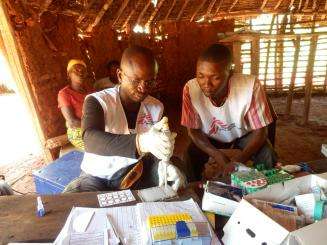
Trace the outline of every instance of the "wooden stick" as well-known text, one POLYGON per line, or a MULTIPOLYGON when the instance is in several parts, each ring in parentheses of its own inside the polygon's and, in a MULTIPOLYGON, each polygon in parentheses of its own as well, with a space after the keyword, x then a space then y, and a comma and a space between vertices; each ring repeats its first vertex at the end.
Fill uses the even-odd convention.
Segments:
POLYGON ((268 1, 269 0, 264 0, 260 8, 260 10, 263 10, 265 7, 268 1))
POLYGON ((215 4, 217 0, 212 0, 209 5, 205 15, 205 18, 207 18, 210 14, 212 10, 212 9, 215 4))
POLYGON ((293 5, 295 0, 291 0, 291 1, 288 8, 290 10, 293 5))
POLYGON ((142 3, 142 0, 138 0, 138 1, 135 6, 130 13, 124 22, 123 26, 122 24, 122 29, 124 29, 127 25, 129 21, 136 11, 137 8, 140 3, 141 1, 142 3))
POLYGON ((232 12, 231 11, 237 3, 238 1, 239 0, 234 0, 234 1, 230 7, 228 11, 228 12, 232 12))
POLYGON ((215 17, 217 15, 223 2, 223 0, 220 0, 219 5, 218 5, 214 15, 215 17))
POLYGON ((88 12, 88 11, 93 4, 94 4, 96 0, 91 0, 87 5, 84 10, 83 12, 79 17, 76 22, 79 23, 81 23, 83 19, 84 19, 88 12))
POLYGON ((295 39, 299 36, 303 38, 308 37, 310 37, 322 35, 327 35, 327 32, 321 32, 317 33, 312 33, 292 34, 259 34, 255 35, 247 34, 233 34, 230 36, 229 36, 219 41, 222 42, 242 41, 250 41, 256 38, 256 37, 260 37, 260 39, 268 39, 266 40, 273 39, 279 40, 288 39, 295 39))
POLYGON ((150 17, 149 20, 148 20, 146 25, 149 26, 151 25, 153 20, 161 7, 165 1, 166 0, 161 0, 158 4, 153 12, 150 17))
POLYGON ((317 45, 318 36, 313 36, 311 40, 311 44, 310 49, 307 70, 305 80, 305 95, 304 106, 303 121, 303 125, 307 124, 309 120, 309 116, 311 100, 313 76, 313 70, 317 45))
POLYGON ((201 4, 197 7, 195 12, 193 14, 190 20, 190 22, 192 22, 196 16, 203 6, 205 4, 206 0, 203 0, 201 4))
POLYGON ((304 10, 308 8, 309 0, 306 0, 303 8, 304 10))
MULTIPOLYGON (((265 62, 265 68, 264 73, 265 71, 264 78, 264 91, 266 91, 266 87, 267 73, 268 66, 269 60, 270 50, 271 42, 269 39, 267 46, 267 54, 265 62)), ((273 15, 272 20, 270 24, 269 34, 271 34, 274 23, 276 16, 277 15, 273 15)))
POLYGON ((315 11, 317 7, 317 0, 313 0, 312 11, 315 11))
POLYGON ((169 16, 174 8, 177 0, 174 0, 173 3, 169 9, 164 19, 166 21, 169 17, 169 16))
MULTIPOLYGON (((214 15, 212 20, 215 21, 223 19, 227 19, 244 18, 255 17, 261 14, 268 14, 266 13, 273 14, 278 14, 286 12, 284 11, 273 10, 266 11, 264 12, 259 9, 257 10, 249 10, 237 11, 229 12, 223 11, 214 15)), ((311 17, 313 14, 312 10, 309 12, 301 12, 293 13, 294 16, 299 17, 311 17)), ((314 13, 317 16, 325 15, 327 14, 325 10, 321 11, 322 10, 318 10, 314 13)))
POLYGON ((46 0, 42 5, 41 10, 39 14, 40 17, 45 11, 47 11, 48 8, 51 4, 53 0, 46 0))
POLYGON ((298 7, 298 11, 300 11, 301 10, 302 0, 300 0, 299 3, 298 7))
POLYGON ((120 7, 120 9, 119 9, 116 17, 113 22, 112 26, 114 27, 118 21, 122 14, 124 10, 127 6, 129 2, 129 0, 124 0, 124 1, 120 7))
POLYGON ((242 73, 241 55, 241 42, 234 42, 233 45, 233 61, 235 66, 234 68, 234 72, 237 73, 242 73))
MULTIPOLYGON (((277 74, 278 79, 276 80, 277 82, 277 90, 283 86, 283 75, 282 77, 283 71, 283 61, 284 45, 284 41, 281 42, 277 42, 276 44, 277 58, 277 62, 276 60, 277 67, 275 67, 277 71, 278 76, 277 74), (282 75, 279 75, 280 74, 282 75)), ((281 28, 279 28, 278 33, 283 34, 285 33, 287 24, 288 23, 287 14, 284 14, 283 18, 282 19, 281 28)), ((278 16, 277 17, 278 19, 278 16)))
POLYGON ((139 24, 140 24, 143 17, 151 3, 151 0, 148 0, 147 4, 146 4, 141 12, 138 17, 136 23, 139 24))
POLYGON ((285 112, 286 115, 290 115, 291 113, 292 102, 293 98, 295 83, 297 70, 299 57, 300 46, 301 38, 299 37, 298 36, 295 42, 295 45, 294 58, 292 72, 291 78, 290 85, 287 98, 287 102, 285 112))
POLYGON ((104 15, 109 8, 113 1, 114 0, 107 0, 100 11, 99 12, 95 19, 93 23, 92 23, 87 27, 86 32, 90 33, 96 25, 98 25, 104 15))
POLYGON ((260 55, 260 40, 257 36, 257 38, 253 39, 251 43, 251 74, 256 76, 256 78, 259 74, 260 55))
POLYGON ((279 0, 276 5, 275 4, 274 10, 277 10, 278 9, 280 5, 283 0, 279 0))
POLYGON ((189 2, 189 0, 185 0, 185 1, 180 11, 176 20, 177 21, 179 21, 182 16, 183 13, 186 7, 189 2))

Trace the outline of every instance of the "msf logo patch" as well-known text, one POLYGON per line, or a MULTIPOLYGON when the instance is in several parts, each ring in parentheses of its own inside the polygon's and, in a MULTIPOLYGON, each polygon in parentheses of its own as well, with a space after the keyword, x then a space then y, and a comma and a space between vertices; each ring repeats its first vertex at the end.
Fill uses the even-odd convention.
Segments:
POLYGON ((236 127, 235 124, 236 123, 229 124, 229 125, 219 120, 214 117, 213 117, 212 121, 210 125, 209 135, 215 135, 220 131, 230 131, 234 128, 236 127))
POLYGON ((146 125, 153 125, 153 121, 151 115, 149 114, 143 114, 141 115, 140 115, 137 121, 137 124, 146 125))

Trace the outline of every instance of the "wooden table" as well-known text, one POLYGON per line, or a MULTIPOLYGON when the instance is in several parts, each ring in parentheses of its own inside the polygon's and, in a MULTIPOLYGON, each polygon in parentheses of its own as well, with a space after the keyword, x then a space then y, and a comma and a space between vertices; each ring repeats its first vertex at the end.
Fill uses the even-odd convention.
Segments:
MULTIPOLYGON (((43 217, 37 217, 36 212, 36 195, 14 196, 4 196, 0 197, 0 244, 6 244, 9 242, 52 242, 57 236, 64 225, 69 214, 73 206, 99 208, 97 198, 97 192, 86 192, 84 193, 62 194, 56 195, 42 196, 42 200, 44 204, 47 214, 43 217)), ((193 190, 190 188, 179 194, 178 200, 184 200, 192 198, 199 203, 199 199, 193 190)), ((134 192, 137 201, 126 205, 132 205, 141 201, 134 192)))
MULTIPOLYGON (((98 208, 97 193, 93 192, 87 193, 65 194, 46 196, 42 196, 42 198, 47 214, 41 218, 36 216, 36 195, 16 196, 6 196, 0 197, 0 244, 6 244, 9 242, 50 242, 54 240, 62 228, 73 206, 90 207, 98 208)), ((199 203, 198 195, 195 194, 194 189, 201 197, 201 191, 197 187, 199 183, 192 183, 189 188, 182 193, 180 193, 180 198, 177 200, 184 200, 191 197, 199 203)), ((316 173, 327 172, 327 159, 309 162, 310 166, 316 173)), ((227 219, 225 220, 217 220, 216 230, 221 230, 227 219)), ((131 205, 134 203, 130 203, 127 205, 131 205)))

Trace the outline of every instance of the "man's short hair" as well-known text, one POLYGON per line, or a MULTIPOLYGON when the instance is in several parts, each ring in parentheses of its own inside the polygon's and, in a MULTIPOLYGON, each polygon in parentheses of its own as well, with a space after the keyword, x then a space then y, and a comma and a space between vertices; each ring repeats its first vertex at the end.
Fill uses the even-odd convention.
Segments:
POLYGON ((229 65, 232 63, 232 55, 230 50, 226 46, 219 44, 214 44, 210 46, 207 49, 202 52, 198 59, 198 61, 205 61, 215 63, 219 63, 223 62, 229 65))
POLYGON ((113 67, 117 66, 118 68, 120 66, 120 62, 116 60, 110 60, 106 65, 106 67, 108 70, 112 68, 113 67))

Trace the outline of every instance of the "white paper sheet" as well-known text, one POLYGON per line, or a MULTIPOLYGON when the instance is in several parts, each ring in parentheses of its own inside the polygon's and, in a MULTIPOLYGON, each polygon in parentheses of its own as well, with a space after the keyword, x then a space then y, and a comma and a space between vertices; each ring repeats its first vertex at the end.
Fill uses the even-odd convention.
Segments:
MULTIPOLYGON (((153 202, 141 203, 137 204, 137 212, 139 215, 138 219, 141 226, 142 234, 146 234, 142 237, 143 241, 142 245, 143 244, 151 244, 150 239, 151 241, 151 236, 146 227, 146 220, 149 215, 159 215, 163 214, 172 213, 184 212, 189 213, 192 217, 193 222, 208 222, 206 218, 197 204, 192 200, 194 199, 190 199, 186 201, 168 202, 153 202)), ((220 244, 220 243, 217 237, 214 233, 211 227, 210 227, 212 235, 212 243, 210 244, 216 245, 220 244)))
MULTIPOLYGON (((110 208, 85 208, 77 207, 72 209, 62 230, 54 243, 56 245, 70 245, 71 235, 72 233, 74 239, 74 243, 78 245, 83 240, 87 240, 82 237, 88 233, 98 234, 108 229, 109 233, 107 240, 103 239, 106 244, 114 244, 115 239, 111 239, 114 235, 112 227, 108 221, 107 216, 109 213, 112 222, 118 232, 118 234, 122 239, 123 244, 133 245, 148 244, 149 240, 149 235, 145 226, 146 222, 145 221, 148 215, 173 213, 180 212, 186 212, 190 214, 194 222, 207 222, 206 218, 201 211, 198 205, 191 199, 186 201, 172 202, 156 202, 140 203, 135 206, 126 206, 110 208), (74 234, 73 224, 75 219, 83 213, 89 213, 91 212, 95 212, 87 227, 85 233, 74 234)), ((212 244, 220 244, 217 237, 211 229, 212 235, 212 244)), ((94 239, 95 243, 101 243, 99 236, 94 236, 89 239, 94 239)))

